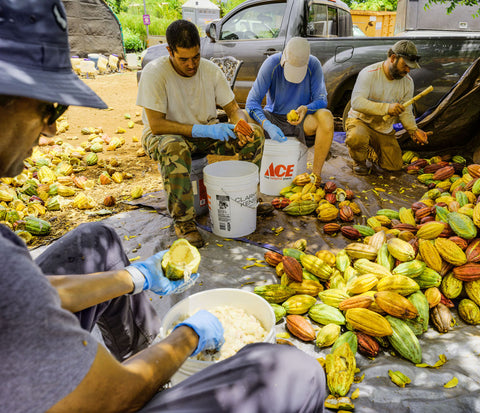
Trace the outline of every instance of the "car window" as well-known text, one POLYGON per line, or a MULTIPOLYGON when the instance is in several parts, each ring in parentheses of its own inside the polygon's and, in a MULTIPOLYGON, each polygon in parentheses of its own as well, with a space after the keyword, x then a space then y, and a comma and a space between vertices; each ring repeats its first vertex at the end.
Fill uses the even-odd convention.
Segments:
POLYGON ((256 39, 275 38, 278 36, 286 6, 286 3, 282 2, 280 3, 272 3, 255 6, 241 10, 226 21, 221 28, 220 40, 256 39))
POLYGON ((330 37, 337 36, 338 30, 338 23, 337 8, 329 7, 327 5, 314 3, 310 3, 307 26, 307 36, 314 37, 330 37))

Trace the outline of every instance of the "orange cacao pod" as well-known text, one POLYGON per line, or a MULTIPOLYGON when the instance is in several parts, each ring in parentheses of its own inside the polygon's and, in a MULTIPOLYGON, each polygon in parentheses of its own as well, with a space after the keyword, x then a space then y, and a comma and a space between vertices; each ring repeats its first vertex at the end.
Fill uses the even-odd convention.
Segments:
POLYGON ((337 200, 336 197, 337 196, 333 193, 326 193, 325 195, 325 199, 331 204, 335 204, 337 200))
POLYGON ((375 294, 375 301, 378 306, 384 311, 392 316, 404 319, 410 319, 414 318, 418 316, 418 312, 416 308, 408 299, 397 293, 392 291, 380 291, 375 294))
POLYGON ((445 166, 435 171, 432 179, 435 180, 440 180, 442 181, 448 179, 455 173, 455 169, 451 166, 445 166))
POLYGON ((323 229, 324 233, 325 233, 330 235, 335 234, 341 229, 341 225, 337 223, 328 223, 324 225, 323 229))
POLYGON ((103 202, 105 206, 110 207, 115 205, 116 201, 114 197, 115 196, 108 195, 110 196, 106 196, 103 202))
POLYGON ((348 206, 344 206, 340 209, 339 214, 339 216, 341 220, 346 222, 349 221, 353 221, 353 217, 354 215, 352 209, 348 206))
POLYGON ((288 315, 286 318, 286 326, 289 331, 296 337, 303 341, 311 341, 315 339, 315 332, 312 325, 308 320, 303 317, 299 315, 288 315))
POLYGON ((283 256, 280 254, 276 252, 272 251, 266 251, 264 255, 264 258, 267 263, 272 266, 275 267, 282 261, 283 256))
POLYGON ((453 270, 454 277, 462 281, 474 281, 480 279, 480 264, 474 263, 468 263, 461 266, 454 267, 453 270))
POLYGON ((480 176, 480 165, 476 164, 472 164, 468 166, 467 167, 468 173, 474 178, 479 178, 480 176))
POLYGON ((281 197, 283 198, 274 198, 271 203, 274 208, 277 209, 282 209, 289 205, 290 203, 290 199, 281 197))

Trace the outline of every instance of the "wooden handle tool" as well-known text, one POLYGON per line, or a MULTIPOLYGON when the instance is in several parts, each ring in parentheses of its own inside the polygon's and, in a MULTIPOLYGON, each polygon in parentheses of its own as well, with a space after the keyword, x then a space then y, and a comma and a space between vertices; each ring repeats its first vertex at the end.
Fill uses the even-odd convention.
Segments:
MULTIPOLYGON (((432 91, 433 91, 433 86, 430 85, 430 86, 415 96, 411 99, 402 104, 404 105, 402 106, 406 107, 412 104, 416 101, 418 100, 432 91)), ((383 116, 383 120, 385 121, 389 119, 390 117, 390 115, 386 114, 388 115, 383 116)))

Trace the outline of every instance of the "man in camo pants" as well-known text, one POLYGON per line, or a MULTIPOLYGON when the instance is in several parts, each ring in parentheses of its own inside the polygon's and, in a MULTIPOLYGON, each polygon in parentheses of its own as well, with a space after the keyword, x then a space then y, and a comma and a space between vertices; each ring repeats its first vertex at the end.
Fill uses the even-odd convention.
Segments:
POLYGON ((164 186, 168 199, 168 209, 174 221, 177 236, 186 239, 197 247, 203 246, 203 240, 195 224, 194 198, 190 178, 192 155, 196 153, 207 154, 232 155, 239 154, 239 159, 253 162, 260 167, 264 141, 263 132, 259 127, 251 125, 255 133, 251 137, 233 133, 234 125, 229 123, 217 123, 217 105, 223 108, 231 122, 236 123, 242 119, 246 120, 248 116, 239 108, 232 91, 222 71, 213 63, 200 57, 200 39, 197 28, 193 23, 183 20, 177 20, 168 27, 166 33, 169 55, 158 58, 146 65, 142 73, 137 98, 137 105, 144 107, 142 119, 145 126, 142 138, 143 147, 151 158, 159 162, 164 186))

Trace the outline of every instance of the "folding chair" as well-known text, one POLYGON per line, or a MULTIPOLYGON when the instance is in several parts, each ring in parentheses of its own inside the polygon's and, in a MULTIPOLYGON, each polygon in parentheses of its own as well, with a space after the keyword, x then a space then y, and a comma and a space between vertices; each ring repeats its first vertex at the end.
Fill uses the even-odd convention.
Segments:
POLYGON ((232 56, 226 56, 222 57, 213 57, 209 59, 218 66, 223 72, 232 89, 233 90, 238 73, 240 68, 244 61, 239 60, 232 56))

